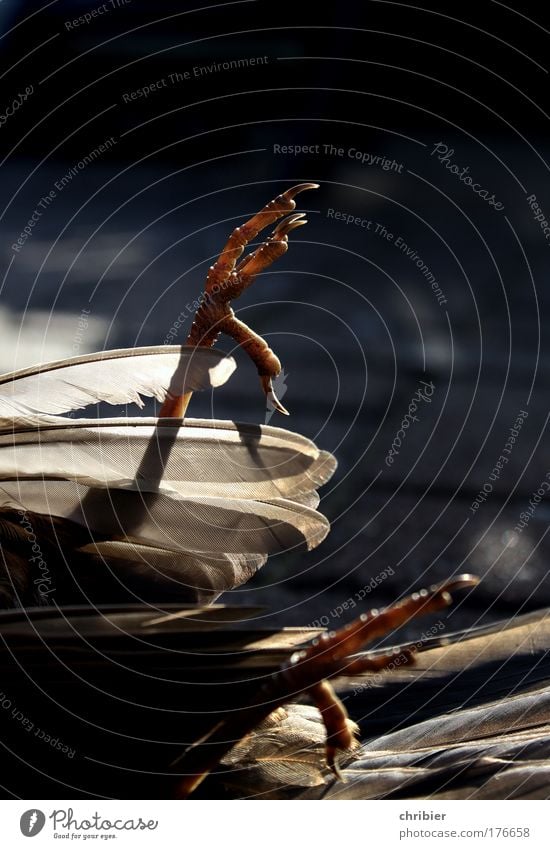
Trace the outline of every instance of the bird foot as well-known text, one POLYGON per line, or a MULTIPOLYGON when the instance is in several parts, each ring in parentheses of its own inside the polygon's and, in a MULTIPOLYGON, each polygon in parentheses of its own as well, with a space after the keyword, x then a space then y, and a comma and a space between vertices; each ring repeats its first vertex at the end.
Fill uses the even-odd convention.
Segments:
POLYGON ((339 778, 338 754, 353 750, 355 740, 346 709, 329 682, 330 679, 359 675, 414 663, 415 646, 396 647, 383 653, 358 653, 374 640, 390 633, 418 616, 438 611, 452 604, 451 591, 476 586, 479 578, 466 574, 417 592, 384 609, 369 611, 339 630, 326 633, 293 654, 288 663, 275 673, 259 691, 256 704, 245 710, 234 712, 215 726, 211 734, 190 748, 178 761, 178 766, 188 772, 178 787, 178 798, 187 798, 207 774, 238 741, 242 739, 277 708, 305 694, 309 696, 321 712, 327 735, 326 748, 327 764, 334 774, 339 778))
MULTIPOLYGON (((214 345, 220 333, 225 333, 246 351, 256 366, 262 388, 271 406, 282 414, 289 415, 277 397, 273 387, 273 380, 281 373, 281 362, 264 340, 236 316, 229 303, 237 298, 252 284, 256 276, 285 253, 288 247, 288 235, 293 230, 307 223, 304 213, 292 213, 296 206, 295 197, 302 191, 319 188, 317 183, 302 183, 291 188, 274 199, 244 224, 234 229, 217 261, 209 269, 204 291, 186 345, 209 347, 214 345), (275 228, 269 237, 256 249, 237 264, 246 246, 265 228, 287 215, 275 228)), ((169 398, 161 409, 160 416, 184 416, 189 398, 169 398)))
POLYGON ((413 618, 443 609, 452 603, 452 590, 475 586, 479 580, 473 575, 462 575, 453 579, 417 592, 382 610, 371 610, 342 628, 325 634, 313 641, 311 645, 295 653, 288 664, 278 674, 281 680, 281 689, 286 688, 289 698, 306 691, 320 711, 327 731, 327 764, 336 776, 340 777, 336 753, 352 749, 354 738, 347 723, 348 715, 345 707, 328 681, 341 676, 348 677, 414 663, 416 646, 398 647, 377 655, 367 653, 360 655, 356 654, 376 638, 389 634, 413 618))

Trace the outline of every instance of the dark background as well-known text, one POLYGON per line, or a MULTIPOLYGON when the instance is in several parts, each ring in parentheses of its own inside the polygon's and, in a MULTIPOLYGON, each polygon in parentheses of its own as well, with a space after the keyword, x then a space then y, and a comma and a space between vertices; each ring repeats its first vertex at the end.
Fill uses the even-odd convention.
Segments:
MULTIPOLYGON (((291 250, 238 302, 239 315, 269 340, 284 364, 290 420, 275 416, 270 422, 304 433, 338 456, 339 472, 323 494, 322 509, 333 520, 332 534, 316 552, 273 557, 254 581, 225 600, 267 605, 265 620, 304 625, 325 616, 332 625, 356 615, 355 602, 380 605, 417 586, 463 571, 474 571, 484 579, 445 622, 450 629, 550 604, 547 541, 549 498, 542 499, 521 535, 513 530, 550 468, 547 434, 549 371, 547 329, 549 246, 525 199, 533 193, 549 216, 548 57, 550 16, 535 2, 514 9, 498 2, 413 4, 386 2, 312 4, 237 2, 194 9, 188 4, 131 1, 77 26, 68 24, 102 3, 2 3, 0 114, 29 85, 33 92, 0 129, 2 163, 0 368, 99 349, 163 342, 178 314, 201 292, 206 271, 232 229, 280 191, 299 181, 318 181, 321 189, 300 196, 310 224, 293 235, 291 250), (41 199, 78 161, 111 137, 115 143, 57 193, 19 253, 11 248, 41 199), (431 403, 422 406, 391 469, 383 462, 421 380, 435 384, 431 403), (455 150, 452 158, 505 206, 499 212, 464 185, 431 154, 438 141, 455 150), (489 477, 521 409, 528 413, 516 444, 487 501, 474 513, 469 508, 489 477), (446 303, 440 304, 416 264, 393 244, 398 236, 422 259, 444 292, 446 303), (328 217, 330 208, 384 225, 394 239, 328 217), (264 64, 195 75, 194 68, 254 57, 268 57, 264 64), (398 171, 363 164, 347 155, 350 148, 396 160, 398 171), (293 156, 274 153, 274 145, 319 144, 321 153, 293 156), (128 104, 123 96, 164 79, 166 86, 128 104), (324 144, 344 149, 344 157, 324 154, 324 144), (187 72, 192 79, 171 83, 170 74, 187 72)), ((239 373, 213 397, 194 398, 190 414, 263 422, 267 413, 251 363, 238 353, 239 373)), ((175 341, 184 342, 190 317, 175 341)))

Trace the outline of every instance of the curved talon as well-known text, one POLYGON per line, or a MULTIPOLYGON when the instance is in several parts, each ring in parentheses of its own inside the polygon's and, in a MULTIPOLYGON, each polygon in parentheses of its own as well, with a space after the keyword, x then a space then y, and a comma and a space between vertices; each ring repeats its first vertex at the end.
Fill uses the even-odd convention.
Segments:
POLYGON ((308 182, 299 184, 286 191, 283 195, 283 197, 293 198, 300 192, 306 190, 312 189, 316 189, 320 187, 319 183, 308 182))
POLYGON ((307 219, 305 217, 306 213, 298 213, 289 216, 281 221, 274 230, 271 238, 279 237, 279 239, 285 237, 294 229, 307 223, 307 219))
POLYGON ((275 410, 285 415, 290 415, 289 411, 283 406, 277 397, 273 388, 271 377, 266 375, 260 375, 260 381, 267 400, 275 410))
POLYGON ((477 586, 481 580, 476 576, 469 573, 464 573, 441 583, 430 587, 430 591, 435 591, 441 588, 447 592, 451 592, 458 589, 477 586))

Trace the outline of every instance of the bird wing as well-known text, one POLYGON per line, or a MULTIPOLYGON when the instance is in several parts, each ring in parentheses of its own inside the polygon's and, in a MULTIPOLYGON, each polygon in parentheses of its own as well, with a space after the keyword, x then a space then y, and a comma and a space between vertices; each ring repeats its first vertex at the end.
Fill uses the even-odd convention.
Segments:
MULTIPOLYGON (((268 554, 296 547, 311 549, 320 543, 330 529, 327 521, 317 510, 317 488, 329 479, 337 465, 333 457, 309 440, 283 429, 217 421, 137 418, 67 420, 58 415, 97 402, 143 404, 142 397, 164 397, 224 383, 235 368, 234 360, 211 348, 163 347, 104 352, 43 365, 0 377, 0 506, 78 524, 89 531, 89 546, 75 533, 73 552, 80 574, 105 565, 122 581, 151 577, 151 592, 158 594, 160 584, 170 598, 175 590, 186 588, 183 597, 202 602, 249 579, 264 563, 268 554)), ((46 538, 56 540, 51 530, 43 528, 46 538)), ((12 559, 18 553, 11 545, 12 559)))
MULTIPOLYGON (((417 663, 340 683, 340 693, 361 728, 363 744, 343 769, 345 783, 328 779, 324 759, 324 732, 317 709, 291 705, 265 721, 223 758, 224 772, 207 780, 208 799, 227 794, 220 784, 241 796, 347 799, 550 798, 550 611, 544 610, 493 627, 447 636, 448 644, 418 652, 417 663)), ((18 704, 28 704, 69 744, 76 739, 85 769, 65 758, 50 759, 47 773, 59 781, 70 780, 87 792, 117 793, 122 766, 131 766, 125 775, 126 793, 137 793, 131 776, 151 773, 156 784, 191 737, 190 722, 214 725, 228 711, 242 710, 257 701, 262 685, 312 633, 295 629, 261 631, 254 610, 246 623, 241 609, 199 608, 179 610, 169 604, 158 609, 138 605, 125 607, 42 609, 0 612, 0 671, 16 690, 18 704), (68 698, 76 719, 64 708, 68 698), (16 677, 19 665, 28 673, 16 677)), ((34 735, 19 735, 10 773, 14 782, 36 781, 32 749, 23 748, 34 735)))

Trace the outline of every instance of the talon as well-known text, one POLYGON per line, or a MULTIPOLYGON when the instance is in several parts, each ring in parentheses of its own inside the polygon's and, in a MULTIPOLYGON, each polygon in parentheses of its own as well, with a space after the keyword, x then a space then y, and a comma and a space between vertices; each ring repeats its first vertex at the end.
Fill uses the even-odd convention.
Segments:
POLYGON ((277 397, 273 388, 271 376, 260 375, 260 381, 267 400, 275 410, 285 415, 290 415, 289 411, 283 406, 277 397))
POLYGON ((327 745, 326 750, 326 761, 328 767, 336 779, 342 783, 346 783, 346 779, 340 769, 337 757, 338 751, 336 748, 327 745))
POLYGON ((443 589, 448 593, 458 589, 477 586, 480 581, 479 577, 469 573, 465 573, 436 585, 432 585, 428 591, 434 593, 443 589))
POLYGON ((294 229, 307 223, 307 219, 305 217, 305 213, 298 213, 291 215, 284 219, 278 224, 273 233, 273 237, 285 237, 294 229))
POLYGON ((297 194, 305 190, 316 189, 320 187, 317 183, 310 182, 296 185, 283 193, 282 197, 289 200, 294 198, 297 194))

